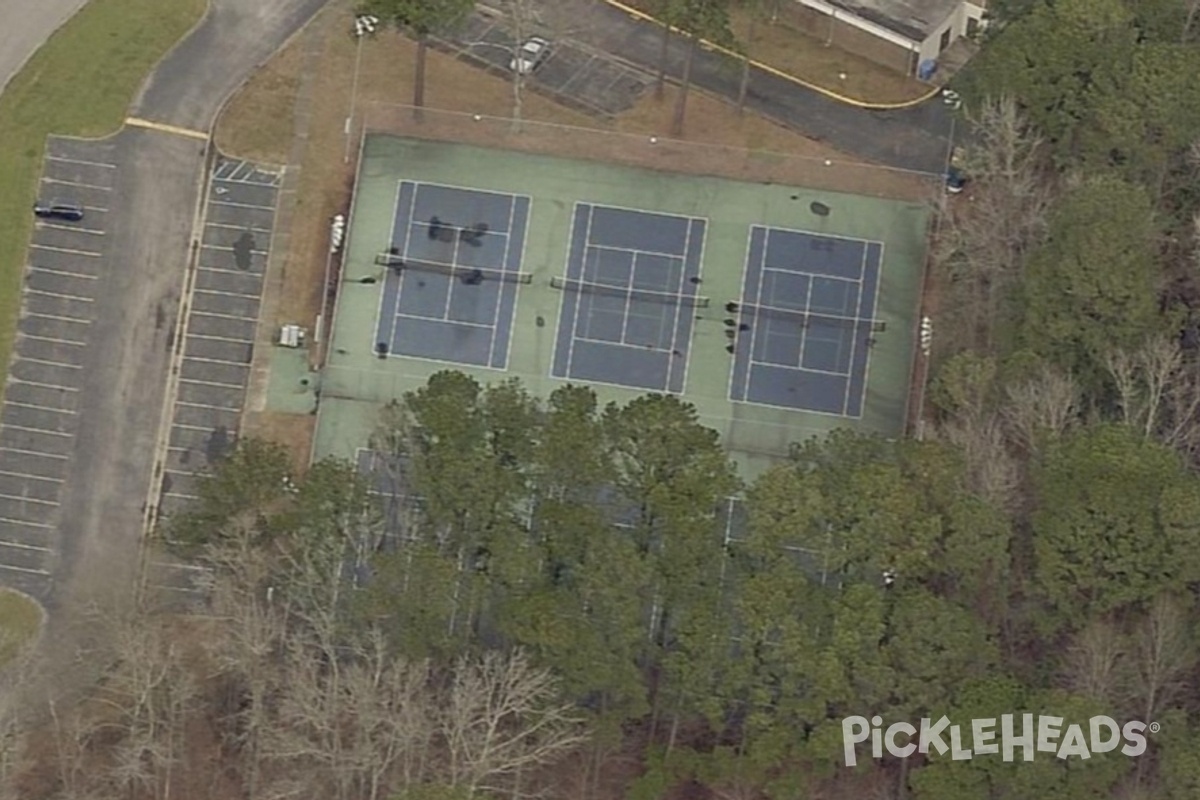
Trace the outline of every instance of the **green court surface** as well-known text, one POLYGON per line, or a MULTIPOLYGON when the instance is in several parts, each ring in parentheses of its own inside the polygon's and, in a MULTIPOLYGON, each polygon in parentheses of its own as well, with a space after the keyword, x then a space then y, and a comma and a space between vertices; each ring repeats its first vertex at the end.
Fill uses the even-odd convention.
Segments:
MULTIPOLYGON (((928 210, 922 205, 774 185, 765 185, 373 134, 364 141, 327 361, 319 379, 320 403, 315 455, 351 458, 367 444, 382 404, 421 386, 434 372, 458 369, 485 383, 516 376, 532 392, 544 396, 567 381, 551 376, 561 303, 570 295, 550 285, 550 278, 565 276, 576 202, 706 219, 699 294, 712 298, 711 308, 695 309, 682 398, 696 407, 703 424, 716 429, 748 478, 787 453, 789 444, 845 427, 892 437, 902 434, 912 360, 928 210), (883 243, 875 319, 886 322, 886 331, 876 334, 869 353, 861 417, 855 418, 729 401, 734 356, 727 352, 725 300, 740 298, 753 224, 883 243), (386 272, 375 260, 390 240, 402 181, 484 190, 532 198, 519 270, 533 274, 531 283, 518 285, 506 369, 492 369, 395 355, 379 359, 375 351, 386 272), (810 209, 814 200, 827 205, 831 213, 820 217, 810 209)), ((593 385, 603 401, 628 402, 643 391, 604 384, 593 385)))

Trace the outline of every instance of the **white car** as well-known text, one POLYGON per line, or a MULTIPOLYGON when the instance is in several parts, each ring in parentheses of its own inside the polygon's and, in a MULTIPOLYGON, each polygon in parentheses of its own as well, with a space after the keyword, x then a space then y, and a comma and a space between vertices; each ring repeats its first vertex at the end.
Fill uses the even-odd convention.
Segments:
POLYGON ((521 46, 516 55, 510 62, 510 70, 522 75, 527 75, 531 73, 546 60, 550 53, 550 42, 543 38, 534 36, 527 39, 521 46))

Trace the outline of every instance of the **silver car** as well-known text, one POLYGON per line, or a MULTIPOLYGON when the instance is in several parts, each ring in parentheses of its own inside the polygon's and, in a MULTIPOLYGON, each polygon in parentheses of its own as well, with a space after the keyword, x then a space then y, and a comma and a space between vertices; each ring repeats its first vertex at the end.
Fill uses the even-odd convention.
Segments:
POLYGON ((550 42, 541 37, 532 36, 523 43, 510 63, 510 70, 522 75, 528 75, 538 68, 548 57, 550 53, 550 42))

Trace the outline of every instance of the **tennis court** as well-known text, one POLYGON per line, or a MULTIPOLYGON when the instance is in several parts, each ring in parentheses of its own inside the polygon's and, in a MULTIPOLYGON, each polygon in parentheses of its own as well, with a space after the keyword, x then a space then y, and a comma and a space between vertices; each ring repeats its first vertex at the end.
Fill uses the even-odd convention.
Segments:
POLYGON ((735 339, 730 400, 856 418, 862 415, 869 357, 876 335, 887 330, 885 322, 875 319, 883 243, 754 225, 751 229, 741 299, 725 307, 731 316, 724 321, 735 339))
POLYGON ((501 370, 506 368, 519 283, 529 283, 529 275, 519 272, 531 199, 525 196, 402 180, 398 187, 391 240, 375 258, 376 265, 385 268, 374 347, 378 357, 401 356, 423 358, 501 370))
POLYGON ((681 394, 684 390, 695 313, 693 309, 707 306, 707 298, 700 296, 700 274, 706 219, 597 205, 579 202, 575 204, 565 278, 551 278, 551 285, 563 291, 551 375, 559 378, 681 394))

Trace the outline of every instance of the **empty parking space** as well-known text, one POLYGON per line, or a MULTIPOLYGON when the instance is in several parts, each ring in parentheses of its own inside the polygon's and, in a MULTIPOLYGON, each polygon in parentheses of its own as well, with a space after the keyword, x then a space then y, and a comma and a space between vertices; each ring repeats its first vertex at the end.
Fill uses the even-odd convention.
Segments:
POLYGON ((234 444, 239 428, 252 355, 281 171, 241 160, 220 160, 210 182, 196 276, 187 325, 161 489, 160 508, 167 516, 184 508, 196 495, 199 480, 234 444))
POLYGON ((81 397, 83 374, 96 291, 108 264, 107 242, 108 210, 113 194, 119 189, 115 147, 108 143, 50 137, 48 141, 38 188, 40 202, 68 202, 84 207, 83 220, 36 218, 28 250, 17 337, 0 415, 0 582, 39 592, 47 587, 56 554, 58 509, 64 483, 70 478, 81 397))

